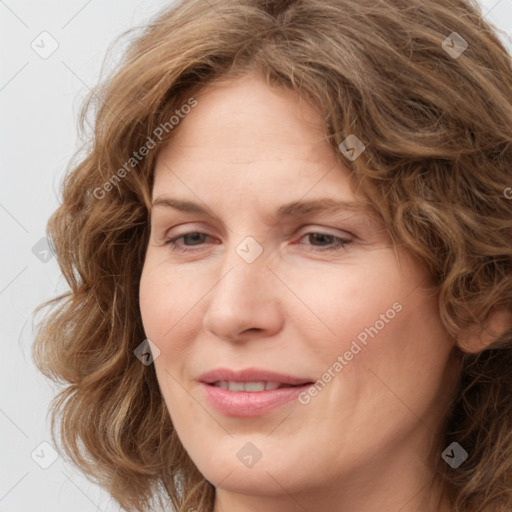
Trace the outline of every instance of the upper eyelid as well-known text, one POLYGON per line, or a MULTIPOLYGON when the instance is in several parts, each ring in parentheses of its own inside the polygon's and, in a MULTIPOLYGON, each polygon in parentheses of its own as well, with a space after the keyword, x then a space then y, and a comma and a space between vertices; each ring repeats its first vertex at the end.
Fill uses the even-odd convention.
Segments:
MULTIPOLYGON (((335 224, 341 225, 345 224, 348 226, 369 226, 373 225, 370 219, 363 215, 348 215, 344 213, 312 213, 287 218, 268 226, 264 224, 267 229, 272 230, 281 225, 284 226, 294 225, 300 223, 304 225, 308 224, 327 223, 332 225, 333 228, 335 224)), ((190 216, 197 216, 197 214, 192 214, 185 212, 180 212, 175 215, 160 214, 162 215, 151 215, 151 227, 174 223, 177 218, 181 219, 185 219, 190 216)), ((216 217, 204 218, 204 215, 199 215, 196 221, 184 222, 178 222, 174 228, 182 224, 205 223, 210 224, 219 225, 222 231, 229 230, 229 223, 225 223, 216 217)))
MULTIPOLYGON (((365 244, 381 242, 386 244, 390 243, 390 237, 388 229, 381 221, 371 221, 363 216, 355 215, 321 215, 314 214, 310 216, 290 219, 262 231, 262 236, 265 240, 272 236, 277 237, 275 230, 281 229, 285 236, 301 236, 310 231, 320 232, 346 239, 350 238, 352 242, 361 242, 365 244)), ((212 222, 212 219, 205 219, 201 217, 192 218, 187 214, 178 213, 177 215, 158 215, 155 220, 151 219, 151 239, 158 244, 162 243, 171 237, 175 237, 192 231, 204 233, 214 238, 223 238, 234 234, 232 229, 226 230, 226 225, 221 222, 212 222), (177 230, 171 234, 171 230, 177 230)))
MULTIPOLYGON (((353 240, 357 238, 356 235, 349 231, 338 228, 332 228, 312 225, 307 225, 297 231, 297 233, 293 236, 298 236, 301 238, 308 234, 323 234, 328 236, 332 236, 336 238, 353 240), (337 233, 330 231, 335 229, 339 229, 337 233)), ((191 234, 198 233, 213 238, 217 236, 202 228, 191 228, 187 229, 182 232, 180 231, 173 233, 168 233, 175 228, 171 228, 163 234, 163 238, 166 240, 178 238, 191 234)))
MULTIPOLYGON (((266 226, 261 232, 264 239, 277 236, 274 230, 280 230, 289 235, 297 233, 302 229, 311 229, 315 231, 319 231, 342 238, 349 238, 353 240, 369 240, 382 236, 380 227, 369 220, 366 216, 341 213, 335 213, 316 213, 287 219, 270 227, 266 226)), ((170 237, 179 236, 184 232, 178 231, 182 226, 186 233, 193 231, 199 231, 213 237, 228 237, 234 234, 230 226, 214 218, 207 218, 193 213, 165 211, 160 213, 151 219, 151 236, 155 241, 166 240, 170 237), (177 230, 171 236, 170 231, 175 229, 177 230)))
MULTIPOLYGON (((308 229, 299 234, 295 237, 297 241, 302 240, 304 237, 316 234, 317 235, 321 235, 331 237, 344 245, 356 242, 356 237, 350 234, 349 236, 331 233, 320 229, 308 229)), ((165 245, 169 244, 171 242, 175 244, 181 239, 183 240, 186 236, 196 234, 205 236, 207 239, 199 244, 200 247, 208 243, 208 239, 215 239, 215 237, 207 232, 195 230, 164 236, 163 241, 165 245)), ((191 250, 197 245, 193 244, 191 250)))

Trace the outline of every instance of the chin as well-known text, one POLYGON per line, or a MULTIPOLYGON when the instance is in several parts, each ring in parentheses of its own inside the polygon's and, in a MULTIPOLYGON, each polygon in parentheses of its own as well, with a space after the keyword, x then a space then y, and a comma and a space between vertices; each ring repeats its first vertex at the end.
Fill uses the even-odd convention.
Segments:
POLYGON ((281 450, 266 439, 266 434, 260 434, 242 437, 234 435, 224 444, 215 443, 216 448, 205 457, 205 451, 201 451, 200 457, 194 458, 194 462, 203 476, 214 485, 233 492, 251 495, 251 494, 273 496, 282 495, 283 487, 289 492, 297 492, 304 489, 311 481, 311 459, 307 460, 307 467, 303 467, 306 461, 303 453, 299 450, 296 456, 292 456, 291 447, 281 450), (300 474, 310 475, 306 478, 302 479, 300 474), (260 456, 256 450, 256 444, 259 448, 260 456))

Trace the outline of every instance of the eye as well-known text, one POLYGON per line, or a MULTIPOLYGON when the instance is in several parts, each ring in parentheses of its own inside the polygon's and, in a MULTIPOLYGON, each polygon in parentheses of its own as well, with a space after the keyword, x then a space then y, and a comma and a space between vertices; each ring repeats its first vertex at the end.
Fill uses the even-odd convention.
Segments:
MULTIPOLYGON (((319 242, 321 245, 299 243, 299 245, 311 245, 312 247, 316 247, 319 252, 341 250, 352 241, 351 240, 339 237, 328 233, 318 232, 310 232, 303 235, 301 239, 308 237, 310 241, 319 242)), ((209 234, 193 231, 166 240, 165 245, 170 246, 172 251, 189 252, 197 250, 189 247, 186 241, 190 242, 190 247, 196 246, 199 250, 203 248, 204 237, 211 238, 209 234), (180 240, 185 244, 179 243, 180 240)))
POLYGON ((351 240, 336 236, 328 233, 318 232, 309 232, 302 236, 301 239, 309 236, 309 240, 320 241, 320 244, 324 243, 327 245, 319 245, 311 245, 318 248, 320 252, 325 251, 330 251, 341 250, 345 248, 345 246, 352 242, 351 240))
POLYGON ((179 240, 183 239, 183 241, 192 239, 192 245, 195 246, 201 244, 201 238, 205 236, 209 238, 209 235, 205 233, 194 231, 185 233, 176 237, 166 240, 165 245, 169 245, 172 250, 176 250, 182 252, 187 252, 194 251, 194 249, 183 248, 178 242, 179 240), (194 243, 194 239, 196 242, 199 237, 199 243, 194 243))

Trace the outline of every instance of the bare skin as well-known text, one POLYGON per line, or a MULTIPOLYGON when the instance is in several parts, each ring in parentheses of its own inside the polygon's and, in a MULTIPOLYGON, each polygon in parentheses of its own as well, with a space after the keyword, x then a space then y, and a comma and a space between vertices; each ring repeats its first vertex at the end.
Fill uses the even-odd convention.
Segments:
POLYGON ((192 201, 210 210, 205 214, 181 211, 164 205, 153 206, 151 234, 140 284, 140 306, 146 335, 161 350, 154 366, 169 413, 183 445, 204 477, 217 487, 214 512, 351 512, 450 512, 450 507, 432 484, 433 465, 427 454, 439 431, 457 370, 450 355, 454 346, 439 317, 437 299, 426 289, 430 278, 422 264, 401 249, 399 262, 381 222, 362 212, 346 211, 274 219, 273 214, 284 203, 325 198, 349 201, 358 199, 347 175, 321 131, 322 117, 292 90, 270 89, 260 77, 250 74, 236 80, 210 85, 197 98, 198 104, 181 123, 175 137, 160 154, 155 169, 153 200, 169 197, 192 201), (248 418, 231 417, 218 412, 206 402, 198 377, 204 372, 221 366, 236 369, 256 367, 318 380, 330 370, 331 380, 306 403, 294 400, 260 416, 248 418), (248 237, 255 239, 263 251, 252 263, 245 261, 235 249, 248 237), (261 459, 249 468, 236 455, 249 441, 261 454, 261 459), (379 331, 356 350, 352 342, 371 325, 379 331), (177 240, 174 249, 164 241, 189 233, 196 233, 177 240), (343 369, 334 369, 337 360, 343 369))

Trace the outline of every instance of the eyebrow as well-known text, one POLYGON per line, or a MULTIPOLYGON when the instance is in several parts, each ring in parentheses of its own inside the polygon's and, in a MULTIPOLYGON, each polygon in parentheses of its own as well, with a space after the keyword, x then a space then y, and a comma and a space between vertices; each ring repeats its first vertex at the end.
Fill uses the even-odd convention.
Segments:
MULTIPOLYGON (((369 208, 367 203, 351 200, 353 201, 340 200, 332 198, 321 198, 317 199, 304 201, 295 201, 281 205, 277 210, 273 217, 279 221, 285 218, 315 214, 327 214, 343 212, 348 212, 366 217, 370 219, 378 219, 376 212, 369 208)), ((171 208, 186 212, 207 215, 212 213, 208 209, 197 203, 166 196, 161 196, 153 201, 152 206, 158 206, 171 208)))

